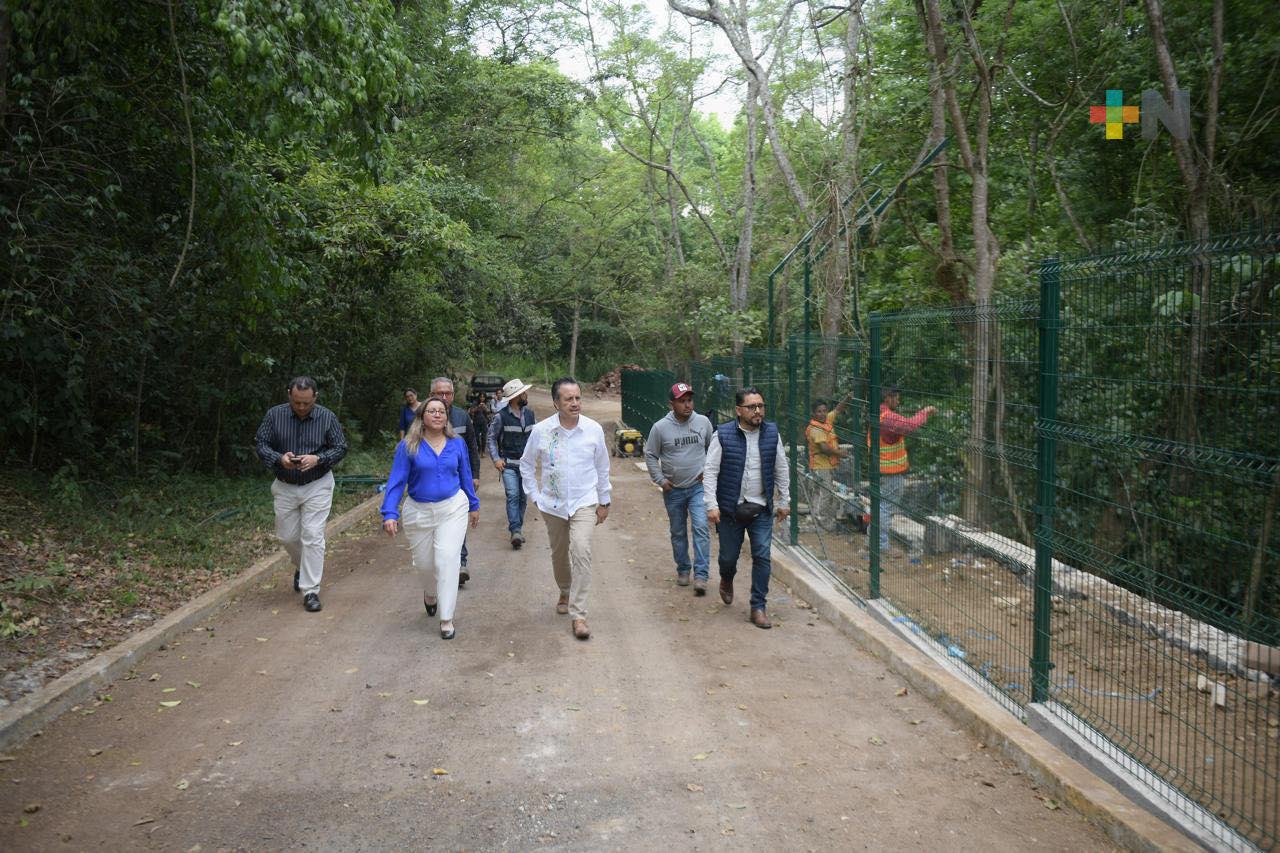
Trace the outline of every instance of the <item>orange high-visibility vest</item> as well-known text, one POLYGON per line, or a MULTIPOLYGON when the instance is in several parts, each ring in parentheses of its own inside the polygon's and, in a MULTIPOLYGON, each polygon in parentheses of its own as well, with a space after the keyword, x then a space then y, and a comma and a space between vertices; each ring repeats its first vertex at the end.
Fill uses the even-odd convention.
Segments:
MULTIPOLYGON (((895 442, 885 442, 882 431, 879 451, 880 473, 884 475, 901 474, 906 473, 909 467, 908 462, 908 456, 904 436, 899 436, 895 442)), ((882 430, 884 424, 885 412, 881 412, 880 419, 882 430)), ((871 447, 871 435, 869 430, 867 436, 867 447, 871 447)))

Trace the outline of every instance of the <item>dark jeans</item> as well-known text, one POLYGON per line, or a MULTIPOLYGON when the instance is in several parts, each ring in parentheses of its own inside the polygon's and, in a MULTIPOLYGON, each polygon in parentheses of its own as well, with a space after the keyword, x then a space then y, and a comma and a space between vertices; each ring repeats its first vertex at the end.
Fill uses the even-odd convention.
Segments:
POLYGON ((768 513, 762 513, 745 526, 739 523, 722 510, 718 530, 719 545, 718 564, 720 576, 724 580, 732 580, 736 573, 738 560, 745 535, 749 535, 752 564, 752 578, 750 608, 764 610, 771 572, 771 546, 774 517, 768 513))

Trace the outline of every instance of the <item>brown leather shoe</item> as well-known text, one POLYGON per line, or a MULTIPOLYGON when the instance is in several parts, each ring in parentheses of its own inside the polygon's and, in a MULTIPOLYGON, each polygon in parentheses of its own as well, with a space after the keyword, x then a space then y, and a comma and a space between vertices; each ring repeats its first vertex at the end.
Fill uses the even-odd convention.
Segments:
POLYGON ((575 619, 572 623, 572 631, 574 636, 580 640, 587 640, 590 636, 590 631, 585 619, 575 619))
POLYGON ((560 594, 556 607, 556 613, 562 615, 567 615, 569 610, 569 598, 568 594, 560 594))
POLYGON ((750 614, 749 621, 758 628, 765 629, 770 629, 772 625, 764 609, 753 609, 750 614))
POLYGON ((726 580, 722 578, 719 585, 719 593, 722 600, 726 605, 732 604, 734 596, 733 583, 732 579, 726 580))

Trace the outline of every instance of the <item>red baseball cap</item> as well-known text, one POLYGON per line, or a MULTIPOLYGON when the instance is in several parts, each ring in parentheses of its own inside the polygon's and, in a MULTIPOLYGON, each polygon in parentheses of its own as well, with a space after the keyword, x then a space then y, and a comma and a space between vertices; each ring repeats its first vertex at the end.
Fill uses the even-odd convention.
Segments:
POLYGON ((693 388, 689 385, 682 382, 678 382, 672 386, 669 393, 670 399, 675 400, 687 395, 693 395, 693 388))

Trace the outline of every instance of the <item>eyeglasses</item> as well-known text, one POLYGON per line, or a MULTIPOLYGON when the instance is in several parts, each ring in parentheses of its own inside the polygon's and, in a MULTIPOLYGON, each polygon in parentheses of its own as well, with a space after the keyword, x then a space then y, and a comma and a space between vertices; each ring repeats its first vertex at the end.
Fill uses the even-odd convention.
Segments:
POLYGON ((754 403, 752 404, 739 404, 739 408, 750 410, 764 410, 766 404, 762 403, 754 403))
POLYGON ((424 414, 431 415, 435 415, 442 416, 446 414, 445 409, 427 409, 424 414))

